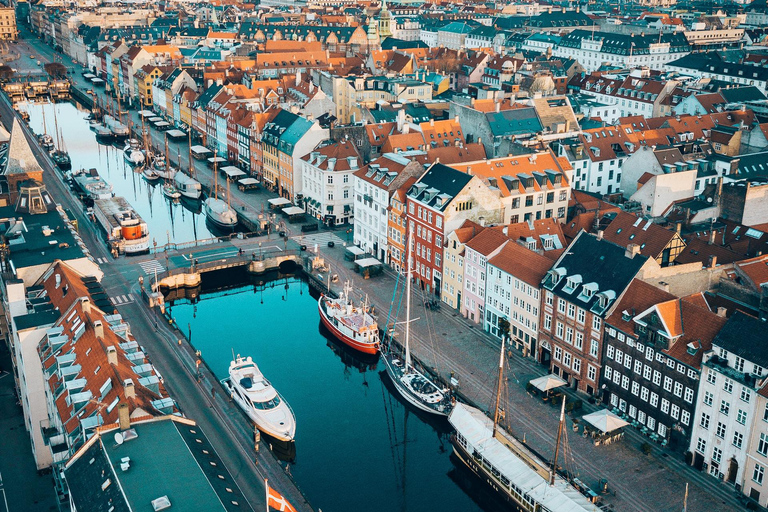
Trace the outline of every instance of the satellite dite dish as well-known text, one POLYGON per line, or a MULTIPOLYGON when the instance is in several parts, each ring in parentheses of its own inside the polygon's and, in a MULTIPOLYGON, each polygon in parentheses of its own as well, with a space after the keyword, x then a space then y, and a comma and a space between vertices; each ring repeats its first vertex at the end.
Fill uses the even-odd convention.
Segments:
POLYGON ((114 439, 116 444, 119 445, 123 444, 124 440, 124 437, 122 433, 119 432, 114 435, 114 439))

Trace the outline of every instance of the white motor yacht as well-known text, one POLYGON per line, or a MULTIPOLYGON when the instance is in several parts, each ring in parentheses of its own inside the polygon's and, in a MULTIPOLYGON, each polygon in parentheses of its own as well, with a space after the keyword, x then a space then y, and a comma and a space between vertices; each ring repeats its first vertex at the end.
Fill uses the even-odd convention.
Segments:
POLYGON ((224 381, 234 400, 243 410, 261 431, 277 439, 285 441, 291 441, 295 439, 296 423, 295 416, 289 405, 263 375, 251 357, 243 358, 238 355, 230 364, 229 371, 229 379, 224 381))

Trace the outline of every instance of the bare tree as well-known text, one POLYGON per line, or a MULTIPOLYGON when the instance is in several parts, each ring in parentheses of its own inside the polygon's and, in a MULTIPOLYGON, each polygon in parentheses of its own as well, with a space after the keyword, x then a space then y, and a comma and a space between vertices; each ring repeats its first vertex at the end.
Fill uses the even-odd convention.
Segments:
POLYGON ((53 78, 64 78, 67 72, 67 68, 62 63, 56 62, 52 62, 50 63, 46 63, 44 66, 45 71, 53 78))
POLYGON ((1 65, 0 68, 0 82, 6 82, 10 80, 13 76, 14 74, 14 69, 9 66, 5 65, 1 65))

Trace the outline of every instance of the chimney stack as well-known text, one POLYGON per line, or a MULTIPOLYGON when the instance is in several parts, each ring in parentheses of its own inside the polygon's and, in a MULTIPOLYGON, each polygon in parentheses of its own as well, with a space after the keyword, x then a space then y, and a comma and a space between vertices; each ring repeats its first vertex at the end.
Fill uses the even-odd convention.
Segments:
POLYGON ((108 362, 110 365, 115 365, 115 367, 118 363, 117 350, 115 346, 109 346, 105 349, 107 350, 107 354, 108 362))
POLYGON ((129 429, 131 424, 129 406, 125 403, 121 403, 118 407, 118 420, 120 429, 124 431, 129 429))
POLYGON ((597 233, 597 240, 602 240, 604 235, 604 231, 602 230, 598 230, 597 233))
POLYGON ((134 383, 132 379, 125 379, 124 382, 124 390, 126 398, 135 398, 136 394, 135 393, 135 387, 134 383))
POLYGON ((636 255, 640 254, 640 246, 637 244, 632 243, 628 245, 625 252, 625 256, 630 259, 633 259, 636 255))
POLYGON ((88 315, 89 313, 90 315, 90 309, 91 303, 89 298, 85 297, 81 299, 81 306, 84 314, 88 315))
POLYGON ((717 315, 724 318, 726 317, 727 309, 724 307, 721 306, 717 308, 717 315))
POLYGON ((717 256, 715 255, 711 255, 709 258, 709 263, 708 267, 711 269, 715 268, 715 267, 717 264, 717 256))
POLYGON ((100 339, 103 339, 104 335, 104 331, 103 324, 101 320, 96 320, 93 324, 95 336, 100 339))
POLYGON ((709 234, 709 239, 708 241, 709 245, 713 245, 715 243, 716 233, 715 229, 712 229, 709 234))
POLYGON ((676 233, 679 235, 681 235, 682 222, 677 222, 675 226, 676 233))

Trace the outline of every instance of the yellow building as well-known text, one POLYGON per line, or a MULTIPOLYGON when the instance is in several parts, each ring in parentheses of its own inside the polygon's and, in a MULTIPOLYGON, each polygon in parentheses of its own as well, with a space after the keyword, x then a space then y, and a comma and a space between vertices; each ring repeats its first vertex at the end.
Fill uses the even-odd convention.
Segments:
POLYGON ((134 84, 137 89, 135 92, 135 96, 139 98, 140 104, 144 107, 152 107, 154 103, 152 90, 154 80, 162 75, 163 71, 159 67, 151 65, 144 66, 136 72, 134 84))
POLYGON ((16 16, 14 8, 4 8, 0 8, 0 39, 7 40, 16 40, 18 33, 16 23, 16 16))

